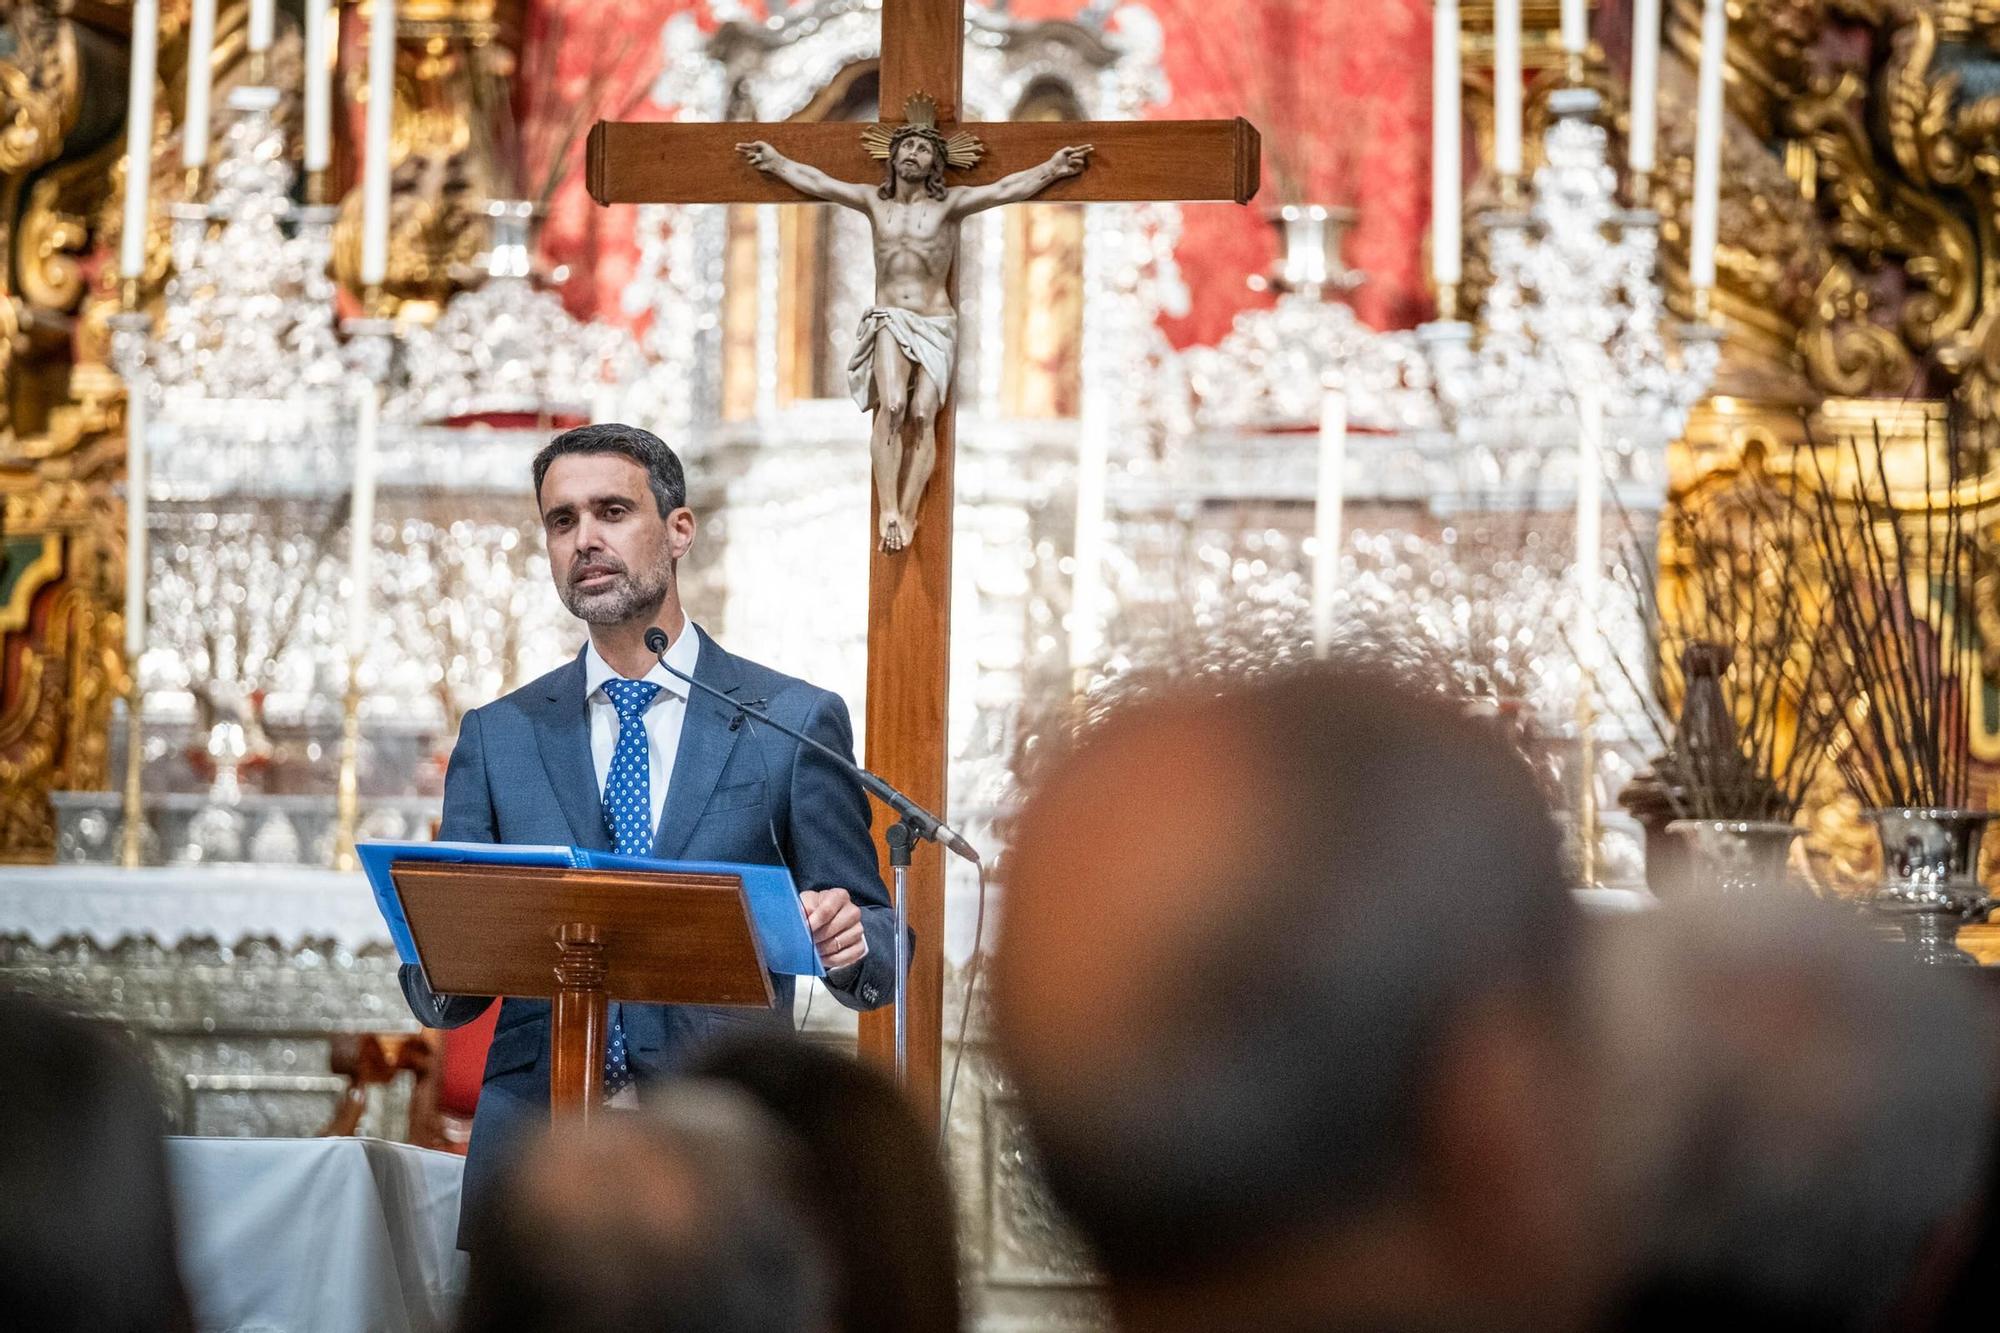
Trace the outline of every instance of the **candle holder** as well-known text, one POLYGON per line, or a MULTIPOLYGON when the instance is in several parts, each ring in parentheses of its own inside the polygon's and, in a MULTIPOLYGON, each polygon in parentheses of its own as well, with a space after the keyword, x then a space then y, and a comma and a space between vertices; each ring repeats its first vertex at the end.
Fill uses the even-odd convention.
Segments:
POLYGON ((152 325, 151 317, 138 308, 139 283, 130 277, 121 283, 122 309, 107 320, 112 334, 112 362, 126 386, 127 470, 127 506, 138 505, 138 517, 128 519, 125 700, 127 708, 126 731, 127 748, 120 864, 135 868, 144 862, 143 753, 143 694, 140 671, 145 636, 146 544, 144 537, 146 486, 145 448, 147 377, 147 343, 152 325))
POLYGON ((360 683, 361 656, 357 654, 349 658, 347 687, 343 699, 342 722, 336 793, 336 831, 333 869, 340 871, 353 871, 359 867, 356 847, 359 813, 360 708, 362 695, 360 683))
POLYGON ((126 746, 127 750, 123 797, 123 812, 119 862, 123 868, 137 868, 145 863, 145 818, 143 796, 143 696, 135 663, 129 674, 125 695, 127 710, 126 746))
POLYGON ((1598 883, 1598 851, 1602 830, 1596 787, 1597 750, 1595 732, 1597 713, 1589 683, 1586 678, 1579 692, 1575 712, 1578 743, 1577 752, 1577 848, 1580 882, 1583 887, 1601 887, 1598 883))

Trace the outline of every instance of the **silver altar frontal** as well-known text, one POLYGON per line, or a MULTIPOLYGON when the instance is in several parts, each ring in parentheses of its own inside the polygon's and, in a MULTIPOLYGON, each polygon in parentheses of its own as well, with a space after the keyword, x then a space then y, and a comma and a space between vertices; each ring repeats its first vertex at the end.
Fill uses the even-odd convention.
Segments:
MULTIPOLYGON (((315 1135, 326 1126, 346 1081, 330 1069, 331 1041, 338 1033, 416 1030, 395 984, 395 953, 362 877, 315 868, 244 866, 128 870, 102 866, 0 869, 0 988, 22 991, 129 1031, 152 1062, 173 1129, 186 1134, 278 1136, 315 1135)), ((400 1086, 369 1109, 363 1131, 399 1138, 404 1131, 408 1089, 400 1086)))

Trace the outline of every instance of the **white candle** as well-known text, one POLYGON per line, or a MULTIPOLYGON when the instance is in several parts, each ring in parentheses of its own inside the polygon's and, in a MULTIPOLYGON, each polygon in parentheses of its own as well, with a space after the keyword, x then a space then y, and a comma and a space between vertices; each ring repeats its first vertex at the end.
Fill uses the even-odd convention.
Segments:
POLYGON ((1587 693, 1591 686, 1590 675, 1598 656, 1600 636, 1597 614, 1601 576, 1602 481, 1603 471, 1604 417, 1602 397, 1594 385, 1577 393, 1578 439, 1574 569, 1576 604, 1572 635, 1580 669, 1585 673, 1583 688, 1587 693))
MULTIPOLYGON (((1629 148, 1629 167, 1635 173, 1652 173, 1656 164, 1655 150, 1657 117, 1659 54, 1661 31, 1660 0, 1634 0, 1634 47, 1632 64, 1629 148)), ((1634 200, 1635 205, 1645 206, 1646 200, 1634 200)))
POLYGON ((125 651, 128 669, 136 680, 147 637, 147 595, 149 562, 146 434, 147 426, 147 405, 143 380, 137 380, 127 385, 126 545, 127 562, 125 588, 125 651))
POLYGON ((1103 648, 1104 587, 1103 568, 1106 546, 1107 487, 1109 467, 1109 439, 1100 412, 1087 409, 1079 423, 1079 447, 1075 495, 1074 548, 1071 604, 1068 620, 1070 662, 1073 678, 1079 688, 1098 664, 1103 648))
POLYGON ((324 172, 330 165, 332 52, 336 49, 337 16, 330 11, 327 0, 305 0, 304 138, 302 167, 307 173, 324 172))
POLYGON ((120 255, 120 276, 136 280, 144 275, 149 212, 148 207, 152 153, 155 81, 159 21, 158 0, 135 0, 132 10, 132 32, 128 94, 128 133, 124 203, 120 255))
POLYGON ((1433 218, 1433 277, 1440 291, 1457 286, 1462 276, 1461 190, 1462 170, 1460 91, 1460 17, 1458 0, 1437 0, 1434 18, 1433 129, 1432 196, 1433 218))
POLYGON ((1567 55, 1580 57, 1585 53, 1588 37, 1587 0, 1562 0, 1560 15, 1560 27, 1562 48, 1567 55))
POLYGON ((247 46, 252 53, 267 52, 273 43, 275 20, 275 0, 250 0, 247 46))
POLYGON ((349 662, 358 666, 367 646, 372 570, 372 543, 375 507, 379 416, 379 401, 375 384, 361 385, 356 408, 356 451, 350 522, 350 585, 346 645, 349 662))
POLYGON ((1699 292, 1712 289, 1715 283, 1721 137, 1723 125, 1723 65, 1727 18, 1722 0, 1706 0, 1703 17, 1698 81, 1697 124, 1689 262, 1691 286, 1699 292))
POLYGON ((188 40, 187 75, 187 91, 183 124, 182 160, 184 168, 197 169, 206 165, 209 147, 212 70, 216 0, 194 0, 188 40))
POLYGON ((1323 396, 1318 443, 1318 471, 1315 513, 1315 541, 1313 599, 1314 652, 1324 657, 1330 649, 1334 620, 1334 593, 1338 582, 1343 531, 1344 492, 1348 428, 1348 400, 1343 388, 1328 388, 1323 396))
POLYGON ((394 98, 395 30, 395 0, 374 0, 369 43, 368 94, 365 128, 361 280, 364 287, 379 287, 386 276, 389 212, 389 147, 394 98))
POLYGON ((1521 44, 1521 0, 1495 0, 1495 167, 1503 177, 1518 177, 1522 171, 1522 118, 1523 72, 1521 44))

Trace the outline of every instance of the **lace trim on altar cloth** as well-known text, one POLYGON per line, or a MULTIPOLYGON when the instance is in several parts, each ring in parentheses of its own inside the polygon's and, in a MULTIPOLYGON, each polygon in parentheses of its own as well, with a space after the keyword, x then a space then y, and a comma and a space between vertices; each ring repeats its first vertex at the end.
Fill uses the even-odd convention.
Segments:
POLYGON ((198 866, 134 869, 93 866, 0 868, 0 936, 24 936, 39 948, 50 948, 67 938, 83 938, 107 950, 131 939, 151 940, 167 950, 204 939, 228 946, 249 940, 271 939, 287 950, 325 941, 351 952, 389 946, 389 936, 362 875, 310 868, 251 866, 198 866))

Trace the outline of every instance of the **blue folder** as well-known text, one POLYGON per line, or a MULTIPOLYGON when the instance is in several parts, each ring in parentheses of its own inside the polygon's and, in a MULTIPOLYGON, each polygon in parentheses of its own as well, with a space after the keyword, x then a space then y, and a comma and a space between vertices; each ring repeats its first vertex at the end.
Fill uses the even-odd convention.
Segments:
POLYGON ((768 970, 777 974, 824 976, 825 970, 814 945, 791 874, 784 866, 743 863, 668 861, 558 845, 517 845, 456 842, 357 842, 358 857, 402 962, 418 962, 413 938, 389 869, 396 860, 543 867, 724 874, 740 876, 768 970))

